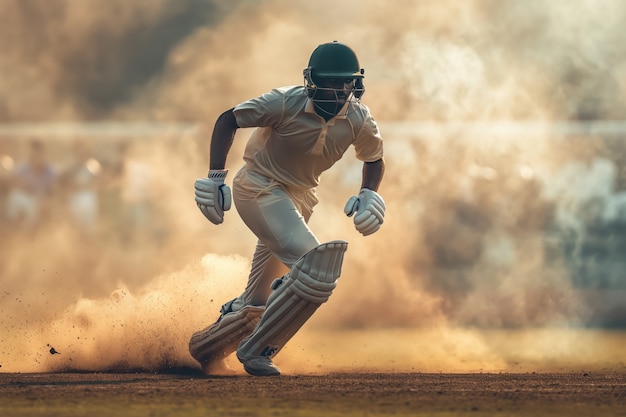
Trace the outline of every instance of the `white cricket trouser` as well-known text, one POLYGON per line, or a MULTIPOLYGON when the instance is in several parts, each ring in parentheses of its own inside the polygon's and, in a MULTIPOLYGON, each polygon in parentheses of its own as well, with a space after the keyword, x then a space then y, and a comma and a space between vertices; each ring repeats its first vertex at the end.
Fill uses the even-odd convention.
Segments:
POLYGON ((258 239, 246 288, 238 298, 236 310, 244 305, 265 305, 271 291, 270 284, 276 279, 287 273, 295 262, 308 252, 321 244, 307 225, 317 201, 314 189, 296 192, 288 190, 275 181, 250 170, 244 166, 236 175, 233 182, 233 198, 236 208, 242 219, 258 239))

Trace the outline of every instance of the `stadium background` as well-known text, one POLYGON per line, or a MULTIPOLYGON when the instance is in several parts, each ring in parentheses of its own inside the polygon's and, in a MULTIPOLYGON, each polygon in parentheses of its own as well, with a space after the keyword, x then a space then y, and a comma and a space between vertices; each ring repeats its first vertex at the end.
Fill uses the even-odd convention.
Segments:
MULTIPOLYGON (((620 24, 626 16, 626 8, 620 1, 530 2, 497 1, 373 2, 233 1, 137 1, 1 0, 0 151, 3 205, 11 190, 8 172, 27 157, 30 140, 40 139, 59 174, 72 165, 77 145, 90 149, 100 206, 96 233, 86 233, 73 225, 64 200, 72 191, 61 186, 50 202, 49 214, 35 230, 25 231, 3 217, 1 225, 0 362, 2 372, 65 370, 160 369, 195 365, 185 350, 190 333, 216 318, 220 303, 236 294, 245 280, 253 240, 234 211, 220 228, 208 224, 194 206, 189 184, 206 170, 208 133, 218 112, 275 86, 302 83, 301 71, 315 45, 335 38, 354 47, 366 72, 366 103, 378 119, 386 142, 388 172, 381 191, 390 206, 386 226, 372 238, 362 239, 341 212, 344 202, 358 186, 360 167, 349 155, 321 179, 320 204, 311 223, 322 241, 341 237, 351 242, 340 287, 282 357, 288 372, 317 372, 325 366, 428 371, 527 370, 539 366, 624 366, 619 343, 626 320, 625 223, 623 197, 626 188, 624 136, 626 64, 620 24), (597 157, 614 168, 609 178, 580 163, 597 157), (360 347, 348 356, 340 342, 360 347), (126 200, 125 186, 142 200, 126 200), (62 355, 48 354, 53 345, 62 355)), ((247 132, 241 131, 227 163, 236 171, 247 132)))

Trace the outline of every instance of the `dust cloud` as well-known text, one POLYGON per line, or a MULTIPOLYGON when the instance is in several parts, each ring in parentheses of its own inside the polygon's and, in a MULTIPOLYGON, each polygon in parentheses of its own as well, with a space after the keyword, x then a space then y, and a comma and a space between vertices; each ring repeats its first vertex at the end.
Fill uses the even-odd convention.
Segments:
MULTIPOLYGON (((61 187, 48 205, 47 219, 34 230, 16 229, 10 221, 2 223, 0 314, 0 372, 169 370, 197 366, 186 351, 190 334, 216 320, 220 305, 243 290, 255 241, 233 210, 219 228, 207 222, 193 203, 191 184, 208 166, 208 135, 219 112, 279 85, 302 84, 302 71, 314 46, 335 39, 354 47, 366 72, 365 101, 380 124, 386 147, 387 174, 380 191, 389 206, 383 229, 363 239, 342 212, 344 202, 359 189, 361 165, 349 154, 321 179, 320 201, 310 225, 321 241, 344 239, 350 243, 337 291, 276 359, 285 372, 327 372, 335 370, 430 371, 533 371, 623 365, 619 334, 584 328, 593 324, 624 325, 622 270, 595 269, 581 275, 580 256, 569 245, 592 232, 568 209, 598 184, 567 194, 557 181, 567 164, 589 157, 624 158, 623 129, 619 119, 625 113, 626 45, 621 41, 626 8, 619 0, 553 2, 473 1, 327 1, 189 1, 4 0, 0 1, 0 165, 2 169, 2 202, 9 191, 8 170, 28 155, 28 141, 40 138, 50 159, 61 172, 71 167, 77 139, 89 143, 102 168, 96 185, 101 204, 97 232, 85 233, 67 218, 67 191, 61 187), (69 123, 67 130, 40 132, 40 123, 69 123), (133 200, 126 189, 141 190, 144 205, 133 200), (126 123, 116 135, 108 131, 110 121, 126 123), (72 130, 71 123, 96 125, 94 130, 72 130)), ((247 131, 240 131, 227 163, 232 174, 238 169, 247 131)), ((616 168, 608 194, 626 189, 624 171, 616 168)))

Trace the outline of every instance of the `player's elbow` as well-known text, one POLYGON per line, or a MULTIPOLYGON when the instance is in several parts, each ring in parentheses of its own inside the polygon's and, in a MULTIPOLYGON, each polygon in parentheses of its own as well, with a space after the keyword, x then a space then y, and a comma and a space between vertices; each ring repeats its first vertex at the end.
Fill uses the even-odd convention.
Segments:
POLYGON ((232 109, 227 110, 220 115, 217 119, 216 123, 216 127, 218 127, 222 130, 235 130, 239 128, 234 113, 234 108, 230 108, 232 109))

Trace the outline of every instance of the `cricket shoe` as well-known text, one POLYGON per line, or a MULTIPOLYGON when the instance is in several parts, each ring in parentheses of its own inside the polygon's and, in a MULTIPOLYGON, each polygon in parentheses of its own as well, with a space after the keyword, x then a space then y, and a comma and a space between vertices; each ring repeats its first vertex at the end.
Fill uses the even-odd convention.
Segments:
POLYGON ((205 373, 212 373, 215 369, 220 369, 224 359, 235 351, 240 342, 253 331, 265 309, 265 306, 245 306, 239 310, 223 313, 215 323, 193 334, 189 343, 189 351, 192 357, 200 363, 205 373))
POLYGON ((251 375, 256 376, 277 376, 281 374, 280 370, 272 361, 269 357, 260 356, 249 358, 243 358, 238 355, 238 359, 243 365, 245 371, 251 375))

